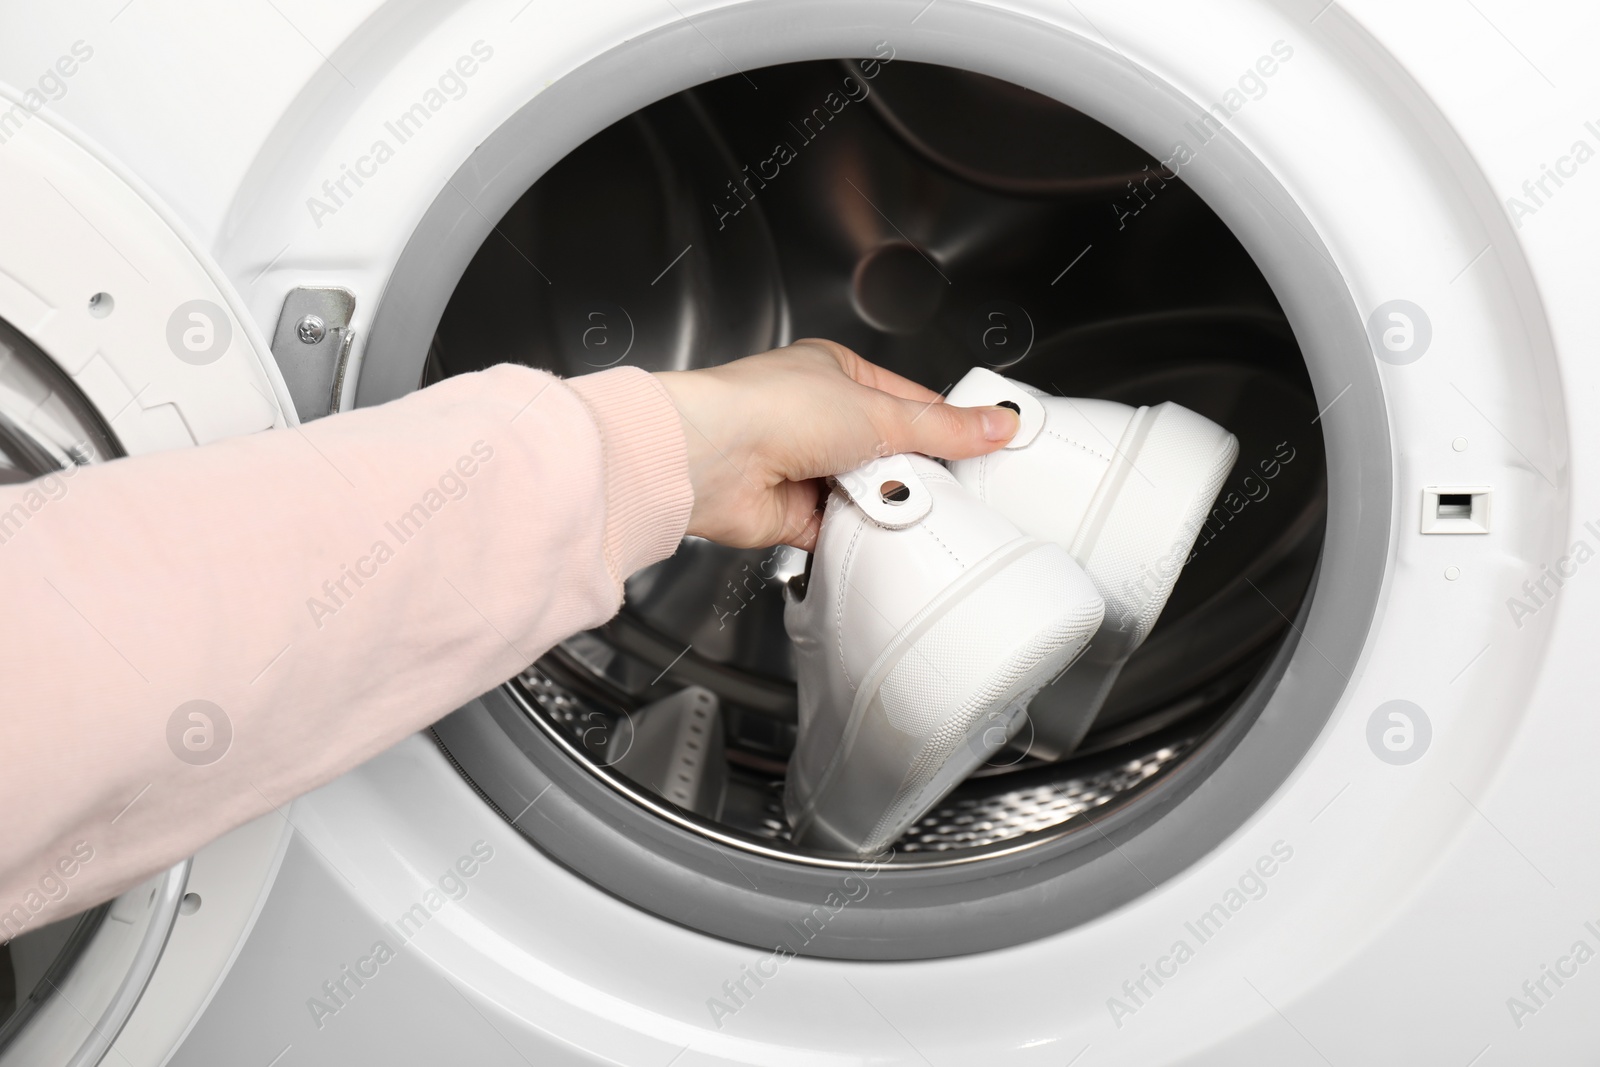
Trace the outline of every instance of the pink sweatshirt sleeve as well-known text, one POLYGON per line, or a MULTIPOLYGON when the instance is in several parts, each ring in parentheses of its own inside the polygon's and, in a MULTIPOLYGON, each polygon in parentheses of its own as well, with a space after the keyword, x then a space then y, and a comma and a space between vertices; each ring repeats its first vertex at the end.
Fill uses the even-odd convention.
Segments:
POLYGON ((0 624, 1 810, 9 814, 0 845, 0 941, 102 900, 193 852, 223 832, 328 781, 523 669, 559 639, 603 622, 619 608, 625 576, 672 553, 685 529, 692 502, 681 422, 663 388, 645 371, 625 367, 569 381, 508 364, 452 379, 387 405, 207 446, 123 460, 0 490, 0 572, 7 607, 0 624), (42 888, 64 881, 70 892, 56 902, 42 888))

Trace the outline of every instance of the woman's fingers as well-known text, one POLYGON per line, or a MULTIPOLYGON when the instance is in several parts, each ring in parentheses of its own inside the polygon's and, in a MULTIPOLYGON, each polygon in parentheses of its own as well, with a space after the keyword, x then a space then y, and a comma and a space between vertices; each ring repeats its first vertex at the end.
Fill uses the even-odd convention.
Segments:
POLYGON ((857 383, 897 397, 922 403, 941 402, 940 394, 869 361, 845 346, 825 339, 808 338, 794 343, 822 349, 832 356, 844 372, 857 383))
POLYGON ((821 524, 823 483, 817 479, 812 480, 784 482, 776 491, 782 495, 785 516, 784 529, 776 540, 808 552, 814 548, 821 524))
POLYGON ((944 459, 963 459, 996 451, 1018 431, 1016 413, 1002 408, 957 408, 945 403, 938 394, 867 361, 840 344, 808 339, 789 348, 704 370, 660 373, 659 379, 683 417, 694 503, 688 532, 737 546, 788 544, 810 550, 820 529, 819 478, 851 470, 872 457, 913 451, 944 459))
POLYGON ((998 450, 1015 435, 1019 427, 1019 419, 1016 413, 1001 407, 962 408, 940 402, 924 403, 894 397, 883 403, 877 425, 885 441, 893 452, 916 452, 942 459, 963 459, 982 455, 998 450))
POLYGON ((1019 423, 1015 412, 1002 408, 963 409, 947 405, 940 394, 862 358, 847 347, 824 339, 806 339, 795 344, 824 350, 854 382, 877 392, 879 404, 871 422, 881 438, 875 452, 881 455, 886 444, 890 452, 918 452, 944 459, 958 459, 985 454, 1002 446, 1016 433, 1019 423))
POLYGON ((893 372, 864 360, 858 360, 862 366, 861 375, 855 379, 862 384, 902 399, 924 404, 940 404, 944 403, 942 395, 893 372))

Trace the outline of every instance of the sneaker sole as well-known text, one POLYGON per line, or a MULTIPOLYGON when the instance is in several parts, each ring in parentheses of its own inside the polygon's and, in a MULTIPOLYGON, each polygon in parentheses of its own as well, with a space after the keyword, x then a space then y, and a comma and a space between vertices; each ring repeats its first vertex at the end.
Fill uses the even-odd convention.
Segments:
POLYGON ((1025 537, 992 553, 939 595, 880 656, 858 689, 839 748, 808 797, 788 797, 797 841, 861 855, 875 855, 888 847, 917 819, 1018 732, 1031 696, 1079 655, 1102 620, 1103 603, 1080 570, 1053 545, 1025 537), (1007 647, 983 658, 961 653, 994 640, 998 618, 1021 635, 1007 647), (1060 596, 1038 596, 1039 590, 1060 587, 1060 596), (898 777, 884 768, 903 768, 898 777))
POLYGON ((1135 608, 1107 622, 1142 639, 1167 600, 1202 525, 1238 455, 1237 439, 1212 421, 1177 405, 1165 404, 1140 410, 1118 443, 1116 460, 1097 490, 1086 519, 1068 548, 1106 597, 1109 608, 1126 600, 1135 608))
POLYGON ((1069 548, 1107 601, 1106 620, 1087 662, 1064 681, 1071 699, 1051 700, 1060 709, 1035 717, 1035 738, 1029 754, 1055 759, 1071 752, 1089 730, 1122 665, 1144 639, 1167 602, 1201 528, 1238 456, 1238 439, 1212 421, 1173 403, 1140 409, 1118 443, 1116 459, 1097 490, 1085 520, 1069 548))

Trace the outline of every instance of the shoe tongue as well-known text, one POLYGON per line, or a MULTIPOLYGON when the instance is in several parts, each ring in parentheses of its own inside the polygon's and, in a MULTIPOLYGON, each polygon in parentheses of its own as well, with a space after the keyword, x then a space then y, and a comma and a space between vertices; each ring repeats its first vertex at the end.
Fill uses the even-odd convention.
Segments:
POLYGON ((902 529, 915 525, 932 510, 932 494, 918 473, 911 456, 896 455, 872 460, 850 472, 837 476, 835 483, 865 515, 876 524, 887 529, 902 529))
POLYGON ((1019 415, 1019 430, 1005 448, 1010 449, 1021 448, 1031 443, 1042 429, 1045 419, 1045 410, 1040 398, 1043 394, 1021 383, 1010 380, 986 368, 974 367, 954 387, 946 399, 949 404, 965 407, 988 406, 1009 406, 1019 415))

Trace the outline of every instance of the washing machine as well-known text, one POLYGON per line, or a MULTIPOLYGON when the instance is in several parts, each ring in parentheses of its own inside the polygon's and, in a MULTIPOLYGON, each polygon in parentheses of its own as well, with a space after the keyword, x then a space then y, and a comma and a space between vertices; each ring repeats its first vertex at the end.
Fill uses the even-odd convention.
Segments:
POLYGON ((553 648, 504 685, 311 794, 275 808, 102 907, 11 938, 0 957, 0 1064, 860 1064, 1558 1064, 1588 1062, 1600 1045, 1600 871, 1591 824, 1600 803, 1591 667, 1600 621, 1600 488, 1583 457, 1597 455, 1594 294, 1600 286, 1600 83, 1587 54, 1600 14, 1580 3, 1170 0, 716 0, 377 2, 110 0, 65 8, 10 6, 1 38, 0 478, 66 478, 84 464, 304 423, 508 359, 574 375, 625 364, 660 370, 708 365, 819 334, 939 390, 979 364, 1062 395, 1186 404, 1236 433, 1242 450, 1164 614, 1077 751, 1053 761, 1030 751, 1025 732, 872 861, 790 842, 779 801, 795 728, 794 674, 780 612, 803 556, 686 541, 674 557, 631 577, 620 615, 553 648))

